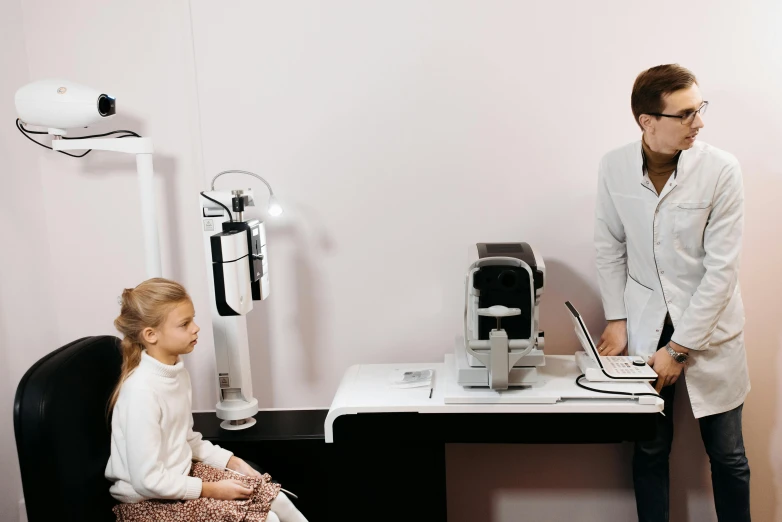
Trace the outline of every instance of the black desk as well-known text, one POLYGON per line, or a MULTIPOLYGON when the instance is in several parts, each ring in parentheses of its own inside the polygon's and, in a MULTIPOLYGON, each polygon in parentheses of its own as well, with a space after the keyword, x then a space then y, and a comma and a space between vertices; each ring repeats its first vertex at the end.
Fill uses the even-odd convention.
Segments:
MULTIPOLYGON (((456 385, 446 355, 446 363, 356 365, 347 370, 336 393, 327 417, 325 430, 330 459, 338 464, 330 474, 352 492, 357 512, 372 513, 372 520, 389 520, 410 519, 432 521, 447 521, 445 446, 449 443, 563 444, 608 443, 649 439, 656 434, 656 419, 664 404, 658 399, 641 402, 622 397, 608 397, 579 389, 574 383, 579 370, 572 357, 548 356, 546 369, 539 369, 541 385, 526 391, 492 392, 488 390, 466 390, 456 385), (390 375, 401 367, 408 369, 435 368, 434 390, 423 388, 399 389, 389 385, 390 375), (499 402, 525 393, 528 398, 559 396, 555 403, 499 402), (470 399, 487 396, 496 403, 450 402, 447 398, 458 392, 470 399)), ((651 390, 647 384, 624 384, 622 389, 636 393, 651 390)))
POLYGON ((257 464, 288 490, 299 496, 294 502, 310 522, 328 521, 328 490, 326 480, 329 467, 327 449, 324 439, 324 423, 328 410, 324 409, 307 410, 285 410, 261 411, 255 417, 256 425, 243 430, 231 431, 220 429, 220 421, 213 412, 194 413, 194 431, 201 432, 204 438, 233 452, 239 457, 257 464))
POLYGON ((222 430, 214 413, 195 413, 195 428, 206 438, 261 466, 285 487, 301 497, 297 504, 310 521, 364 521, 404 520, 447 521, 445 448, 447 443, 612 443, 648 439, 656 434, 656 417, 663 404, 643 406, 623 400, 608 403, 585 400, 566 401, 556 405, 464 405, 444 403, 444 380, 437 381, 433 395, 426 389, 395 391, 387 388, 387 369, 379 365, 349 368, 330 409, 262 411, 256 415, 257 424, 245 430, 233 431, 222 430))

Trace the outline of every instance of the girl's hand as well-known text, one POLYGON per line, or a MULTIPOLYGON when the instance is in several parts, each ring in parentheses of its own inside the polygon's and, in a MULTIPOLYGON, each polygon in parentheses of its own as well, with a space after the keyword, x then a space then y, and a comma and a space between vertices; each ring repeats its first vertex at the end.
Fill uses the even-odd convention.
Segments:
POLYGON ((229 460, 226 467, 229 469, 250 477, 261 477, 260 473, 249 465, 243 460, 233 455, 229 460))
POLYGON ((254 489, 246 486, 238 480, 232 479, 228 479, 217 482, 203 482, 202 487, 201 497, 218 499, 223 500, 245 500, 249 499, 254 489))

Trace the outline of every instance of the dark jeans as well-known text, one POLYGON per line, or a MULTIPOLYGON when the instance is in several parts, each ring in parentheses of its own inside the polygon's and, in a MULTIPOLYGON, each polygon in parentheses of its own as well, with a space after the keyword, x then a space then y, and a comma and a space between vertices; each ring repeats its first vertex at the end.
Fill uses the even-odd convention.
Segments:
MULTIPOLYGON (((713 491, 717 515, 720 522, 750 522, 750 472, 742 437, 742 404, 733 410, 699 419, 701 436, 711 465, 713 491)), ((636 442, 633 459, 633 476, 639 522, 667 522, 669 518, 669 455, 673 438, 673 411, 674 385, 663 388, 661 394, 665 402, 664 410, 665 416, 658 416, 657 436, 654 440, 636 442)), ((673 333, 673 328, 666 324, 660 340, 660 348, 668 343, 673 333)))

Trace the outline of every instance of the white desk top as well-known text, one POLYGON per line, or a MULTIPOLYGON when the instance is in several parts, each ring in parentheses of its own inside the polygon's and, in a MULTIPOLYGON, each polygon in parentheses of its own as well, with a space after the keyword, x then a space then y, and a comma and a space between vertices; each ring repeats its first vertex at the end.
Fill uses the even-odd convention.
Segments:
MULTIPOLYGON (((653 404, 639 404, 637 400, 590 392, 576 386, 575 379, 580 373, 573 356, 546 356, 546 366, 539 368, 540 385, 535 385, 532 389, 497 392, 486 389, 464 390, 469 393, 496 394, 499 398, 502 394, 539 393, 542 387, 547 395, 555 392, 560 398, 559 402, 546 404, 521 404, 501 402, 494 404, 477 403, 457 404, 445 404, 445 396, 449 378, 454 379, 446 364, 453 366, 453 356, 448 354, 444 363, 386 364, 353 365, 347 370, 336 393, 325 422, 325 436, 327 444, 333 442, 333 421, 341 415, 361 413, 413 412, 422 413, 637 413, 661 413, 664 404, 662 399, 656 399, 653 404), (431 368, 435 370, 433 394, 429 399, 430 387, 406 388, 395 388, 390 383, 392 373, 396 370, 418 370, 431 368)), ((592 388, 638 393, 654 391, 648 383, 587 383, 592 388)))

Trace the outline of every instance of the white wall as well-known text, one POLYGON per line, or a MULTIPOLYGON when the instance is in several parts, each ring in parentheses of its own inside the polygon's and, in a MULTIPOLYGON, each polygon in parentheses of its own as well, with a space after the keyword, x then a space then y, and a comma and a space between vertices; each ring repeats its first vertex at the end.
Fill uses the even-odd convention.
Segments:
MULTIPOLYGON (((747 233, 742 280, 748 313, 747 341, 755 389, 745 408, 745 435, 752 466, 755 519, 771 520, 776 504, 766 493, 772 477, 768 448, 782 441, 771 436, 777 376, 767 361, 776 355, 780 329, 771 316, 780 287, 771 261, 782 259, 779 243, 768 236, 768 224, 780 221, 782 213, 772 200, 782 187, 779 164, 769 155, 780 134, 782 78, 780 71, 782 7, 775 1, 736 2, 657 2, 654 7, 626 2, 487 2, 442 0, 421 2, 215 2, 191 0, 205 167, 208 172, 229 166, 254 170, 268 177, 288 211, 285 222, 268 221, 273 296, 264 306, 268 323, 265 355, 274 377, 268 387, 275 406, 326 405, 345 367, 355 363, 440 360, 461 327, 462 285, 468 250, 477 241, 525 240, 541 251, 549 267, 548 289, 543 297, 542 318, 549 353, 571 353, 577 346, 562 303, 571 298, 587 315, 594 332, 603 326, 595 279, 591 235, 597 164, 602 153, 639 137, 629 106, 631 84, 641 69, 676 61, 694 70, 711 105, 702 139, 737 154, 744 168, 747 197, 747 233)), ((633 519, 628 447, 617 446, 582 447, 454 446, 448 449, 450 520, 519 520, 519 508, 527 519, 568 520, 584 495, 593 497, 596 517, 611 511, 619 521, 633 519), (556 498, 563 510, 554 513, 532 498, 556 498), (588 474, 575 472, 580 458, 593 463, 588 474)), ((707 460, 685 394, 679 393, 671 511, 675 520, 714 520, 707 460)))
POLYGON ((597 108, 574 96, 564 76, 593 78, 594 65, 584 61, 563 67, 543 54, 529 52, 518 21, 524 10, 485 8, 477 3, 379 3, 349 2, 315 5, 234 2, 229 5, 193 1, 193 24, 206 172, 213 172, 231 164, 267 175, 288 209, 284 222, 269 219, 273 299, 266 305, 270 317, 270 363, 277 374, 291 377, 273 381, 274 403, 285 406, 307 403, 326 404, 345 367, 356 362, 440 360, 461 328, 463 281, 469 251, 479 241, 527 240, 545 255, 550 275, 542 318, 552 350, 573 351, 575 339, 557 326, 565 325, 564 298, 571 295, 595 324, 598 300, 592 274, 590 221, 595 167, 603 151, 635 136, 624 103, 614 103, 628 83, 626 76, 600 93, 597 85, 586 86, 584 96, 597 97, 597 108), (575 118, 587 119, 597 109, 618 124, 576 138, 565 130, 575 118), (565 139, 569 153, 559 153, 565 139))
MULTIPOLYGON (((13 388, 26 367, 43 354, 77 337, 112 332, 118 293, 144 278, 134 159, 96 151, 81 161, 38 150, 11 128, 13 91, 27 80, 60 75, 116 94, 120 116, 94 129, 131 128, 155 139, 164 273, 183 282, 193 295, 206 342, 210 336, 196 194, 219 169, 244 168, 267 176, 287 211, 281 220, 267 220, 273 295, 250 315, 255 393, 263 406, 327 406, 345 367, 355 363, 440 360, 461 327, 462 283, 469 250, 478 241, 526 240, 543 253, 550 273, 541 313, 550 354, 575 350, 562 305, 569 297, 581 308, 595 332, 602 326, 590 242, 596 166, 601 153, 638 137, 629 110, 629 90, 638 71, 659 63, 678 62, 695 70, 711 106, 703 139, 733 152, 743 163, 747 196, 747 231, 742 281, 748 316, 747 336, 754 389, 745 409, 745 437, 752 466, 755 520, 772 520, 778 503, 769 489, 782 492, 782 430, 775 362, 781 333, 774 300, 781 287, 775 270, 782 248, 769 229, 782 215, 772 199, 782 189, 774 145, 780 133, 780 71, 782 7, 775 1, 735 2, 658 2, 654 10, 624 2, 360 2, 159 2, 4 0, 0 26, 4 48, 26 49, 26 60, 4 54, 0 90, 0 111, 9 123, 1 136, 3 181, 13 174, 14 215, 35 216, 42 231, 36 242, 11 229, 9 240, 45 254, 31 263, 16 262, 13 280, 3 271, 0 316, 4 358, 24 357, 11 369, 13 388), (10 335, 34 324, 37 337, 20 357, 10 335), (19 198, 42 191, 42 208, 36 216, 19 198), (27 282, 30 289, 23 306, 8 307, 27 282)), ((596 511, 628 509, 629 465, 626 447, 453 446, 448 450, 450 519, 517 520, 519 504, 529 516, 546 512, 530 499, 547 495, 562 501, 564 521, 568 497, 594 493, 596 511), (575 460, 594 459, 593 475, 572 473, 575 460)), ((707 466, 686 401, 677 403, 681 437, 675 450, 673 520, 708 520, 712 517, 707 466)), ((212 409, 214 400, 211 343, 202 342, 187 362, 193 375, 195 408, 212 409)), ((219 186, 252 186, 264 203, 263 187, 241 177, 226 177, 219 186)), ((11 510, 18 481, 0 498, 11 510)), ((3 443, 0 458, 13 463, 14 448, 3 443)))
POLYGON ((35 360, 54 347, 56 310, 48 297, 52 287, 52 280, 49 276, 48 224, 42 206, 42 183, 40 171, 34 159, 37 153, 19 140, 25 141, 13 124, 16 116, 13 104, 13 95, 16 87, 29 81, 21 5, 18 0, 3 0, 0 5, 0 44, 4 50, 0 55, 0 162, 0 180, 2 184, 2 203, 0 207, 0 222, 4 223, 0 261, 0 398, 0 468, 4 471, 0 485, 0 520, 18 521, 18 503, 21 497, 21 484, 15 446, 12 418, 13 400, 18 380, 35 360))
MULTIPOLYGON (((84 336, 115 333, 112 322, 118 312, 117 297, 124 287, 133 286, 145 278, 135 158, 106 152, 93 152, 83 159, 74 159, 33 146, 12 127, 14 90, 33 79, 59 77, 93 86, 117 96, 118 116, 91 129, 97 132, 126 127, 153 138, 164 274, 186 284, 199 310, 207 310, 206 277, 198 218, 198 190, 203 190, 198 145, 198 132, 188 2, 100 2, 81 0, 59 3, 40 0, 3 0, 0 15, 0 41, 3 45, 0 81, 0 157, 2 161, 4 244, 0 277, 0 332, 2 339, 0 366, 9 373, 2 390, 5 422, 0 433, 0 461, 5 471, 17 465, 11 418, 12 397, 20 377, 34 361, 65 343, 84 336), (10 249, 27 255, 8 255, 10 249)), ((201 364, 191 368, 197 402, 209 408, 214 402, 213 356, 208 346, 200 354, 201 364)), ((11 472, 2 480, 0 514, 1 520, 15 520, 21 489, 17 473, 11 472)), ((211 325, 202 323, 204 337, 211 337, 211 325)))
MULTIPOLYGON (((172 2, 99 2, 84 0, 55 3, 44 0, 26 0, 23 4, 25 15, 25 32, 31 78, 64 77, 117 96, 117 116, 92 128, 97 132, 125 128, 153 138, 155 150, 154 162, 163 269, 164 275, 182 282, 189 289, 204 320, 207 316, 206 269, 200 232, 198 192, 204 189, 199 153, 198 124, 188 3, 184 0, 172 2)), ((134 286, 145 279, 139 198, 134 156, 95 150, 82 160, 36 151, 43 177, 45 213, 49 226, 49 243, 53 254, 50 271, 58 289, 51 295, 55 309, 60 312, 57 327, 59 343, 88 335, 115 333, 112 322, 118 313, 117 297, 123 288, 134 286)), ((214 358, 208 342, 189 362, 193 375, 195 404, 200 408, 214 408, 214 358)), ((212 337, 209 321, 201 320, 204 340, 212 337)))

